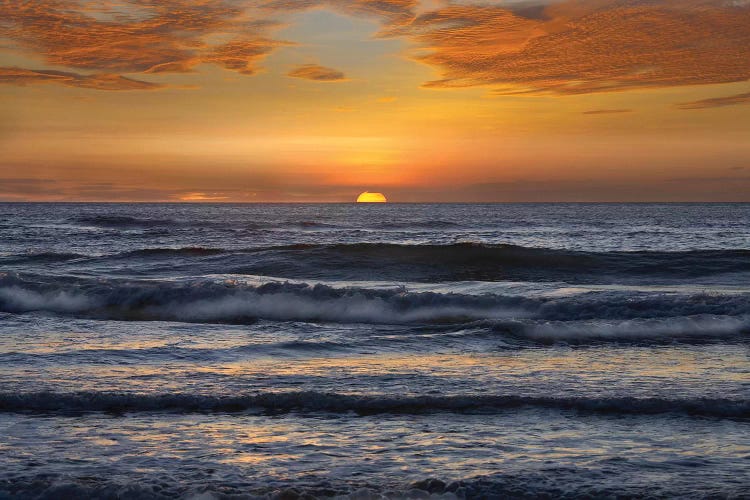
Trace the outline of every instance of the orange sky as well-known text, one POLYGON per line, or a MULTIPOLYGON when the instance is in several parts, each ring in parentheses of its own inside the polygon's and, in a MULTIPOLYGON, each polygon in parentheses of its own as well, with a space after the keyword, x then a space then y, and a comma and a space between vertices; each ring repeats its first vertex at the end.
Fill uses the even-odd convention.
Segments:
POLYGON ((178 201, 352 201, 362 191, 381 191, 393 201, 750 201, 750 0, 651 0, 505 1, 497 0, 0 0, 0 200, 178 201))

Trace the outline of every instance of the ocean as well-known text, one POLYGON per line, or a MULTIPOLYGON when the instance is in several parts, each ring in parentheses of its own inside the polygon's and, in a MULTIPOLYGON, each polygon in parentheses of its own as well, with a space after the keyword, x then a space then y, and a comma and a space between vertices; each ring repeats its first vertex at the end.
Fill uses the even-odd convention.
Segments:
POLYGON ((750 498, 750 204, 6 204, 0 204, 0 498, 188 498, 203 499, 348 497, 353 498, 750 498))

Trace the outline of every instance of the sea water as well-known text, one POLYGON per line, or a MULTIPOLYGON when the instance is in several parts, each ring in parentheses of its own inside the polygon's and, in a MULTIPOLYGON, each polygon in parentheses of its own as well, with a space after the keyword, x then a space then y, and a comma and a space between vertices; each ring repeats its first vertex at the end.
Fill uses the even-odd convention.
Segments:
POLYGON ((750 204, 490 204, 283 205, 117 204, 0 204, 0 498, 118 498, 391 497, 502 498, 606 496, 748 498, 750 487, 750 204))

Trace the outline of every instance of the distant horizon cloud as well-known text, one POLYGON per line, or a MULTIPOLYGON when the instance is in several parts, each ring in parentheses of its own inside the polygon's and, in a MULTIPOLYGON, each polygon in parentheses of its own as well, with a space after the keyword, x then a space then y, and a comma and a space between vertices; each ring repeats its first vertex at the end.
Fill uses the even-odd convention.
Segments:
MULTIPOLYGON (((390 187, 388 198, 383 193, 366 191, 357 196, 356 202, 380 203, 391 202, 489 202, 653 202, 660 201, 683 202, 750 202, 750 175, 744 176, 735 174, 707 177, 665 178, 645 185, 636 179, 602 179, 555 181, 520 180, 503 182, 490 182, 458 185, 451 188, 420 186, 390 187), (680 192, 671 189, 678 185, 684 187, 680 192)), ((264 187, 260 185, 211 191, 197 191, 179 187, 162 188, 114 183, 80 183, 62 180, 21 178, 0 179, 0 202, 46 201, 51 202, 135 202, 194 203, 323 202, 351 202, 353 187, 345 185, 319 185, 308 188, 292 185, 280 188, 264 187)), ((740 172, 745 169, 741 167, 729 171, 740 172)))

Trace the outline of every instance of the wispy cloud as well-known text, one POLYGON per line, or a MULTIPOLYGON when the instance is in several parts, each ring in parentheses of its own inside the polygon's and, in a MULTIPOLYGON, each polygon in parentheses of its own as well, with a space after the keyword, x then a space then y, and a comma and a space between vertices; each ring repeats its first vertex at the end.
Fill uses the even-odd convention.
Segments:
POLYGON ((116 90, 120 91, 135 90, 153 90, 165 87, 160 84, 133 79, 118 75, 108 74, 101 74, 85 75, 69 72, 45 70, 31 70, 9 67, 0 67, 0 84, 24 85, 54 83, 61 84, 66 86, 100 90, 116 90))
POLYGON ((288 76, 298 78, 322 82, 341 82, 347 80, 346 75, 342 72, 335 69, 314 64, 308 64, 296 67, 288 73, 288 76))
POLYGON ((630 109, 600 109, 594 110, 585 111, 581 114, 588 115, 596 115, 617 114, 630 113, 634 111, 630 109))
POLYGON ((688 110, 704 109, 739 105, 750 104, 750 92, 746 93, 729 96, 705 99, 696 101, 678 104, 677 107, 681 109, 688 110))
POLYGON ((419 4, 419 0, 268 0, 262 3, 263 7, 281 12, 285 12, 324 7, 329 8, 352 15, 360 15, 378 17, 386 21, 389 26, 407 24, 413 20, 415 11, 419 4))

